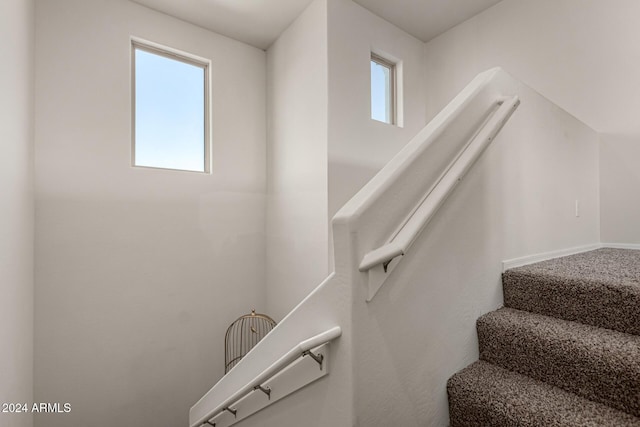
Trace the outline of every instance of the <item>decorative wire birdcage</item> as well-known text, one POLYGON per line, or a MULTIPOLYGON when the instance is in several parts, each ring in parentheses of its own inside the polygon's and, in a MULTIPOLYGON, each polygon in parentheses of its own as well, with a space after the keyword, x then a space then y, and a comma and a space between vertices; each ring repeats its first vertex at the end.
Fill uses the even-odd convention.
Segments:
POLYGON ((250 314, 244 315, 240 317, 230 325, 226 332, 225 339, 225 375, 232 368, 265 336, 276 326, 276 322, 269 316, 262 314, 256 314, 254 309, 250 314))

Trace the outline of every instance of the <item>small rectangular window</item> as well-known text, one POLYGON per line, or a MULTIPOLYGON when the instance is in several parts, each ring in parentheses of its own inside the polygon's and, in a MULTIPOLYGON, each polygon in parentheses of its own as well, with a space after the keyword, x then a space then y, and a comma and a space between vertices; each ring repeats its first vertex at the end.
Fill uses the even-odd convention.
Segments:
POLYGON ((208 83, 209 64, 166 50, 132 41, 132 110, 133 114, 132 133, 132 164, 136 166, 202 172, 209 172, 209 156, 208 83))
POLYGON ((371 54, 371 118, 378 121, 390 124, 396 124, 396 65, 374 54, 371 54))

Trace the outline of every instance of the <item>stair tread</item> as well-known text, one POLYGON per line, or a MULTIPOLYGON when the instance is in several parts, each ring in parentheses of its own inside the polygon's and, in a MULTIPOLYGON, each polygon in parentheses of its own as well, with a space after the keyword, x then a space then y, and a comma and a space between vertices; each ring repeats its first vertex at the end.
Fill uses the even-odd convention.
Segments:
POLYGON ((588 427, 605 426, 636 427, 640 426, 640 419, 631 415, 602 404, 591 401, 551 385, 511 371, 484 361, 478 361, 456 374, 448 381, 447 390, 449 395, 451 427, 500 427, 507 426, 530 427, 588 427))
POLYGON ((597 250, 550 260, 508 270, 503 274, 504 296, 505 306, 533 312, 633 334, 640 335, 640 251, 619 249, 604 248, 597 250))
POLYGON ((636 250, 609 248, 603 248, 595 250, 552 259, 511 269, 510 271, 526 274, 541 275, 599 283, 609 286, 630 286, 640 290, 640 251, 636 250))
POLYGON ((620 332, 508 308, 503 308, 480 317, 477 323, 480 348, 480 359, 549 383, 592 400, 606 404, 640 417, 640 336, 620 332))

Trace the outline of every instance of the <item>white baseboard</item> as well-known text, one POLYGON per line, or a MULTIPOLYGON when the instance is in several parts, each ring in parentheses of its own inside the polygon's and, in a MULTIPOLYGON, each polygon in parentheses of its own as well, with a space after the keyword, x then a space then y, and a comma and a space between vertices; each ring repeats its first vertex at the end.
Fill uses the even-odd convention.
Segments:
POLYGON ((640 244, 620 243, 604 243, 600 245, 603 247, 608 248, 625 249, 640 250, 640 244))
POLYGON ((640 250, 640 244, 626 243, 598 243, 553 251, 521 257, 503 261, 503 272, 509 269, 527 265, 555 258, 576 254, 602 248, 626 249, 635 250, 640 250))
MULTIPOLYGON (((531 264, 551 259, 585 252, 609 246, 598 243, 563 249, 521 257, 503 261, 502 263, 503 267, 503 272, 509 269, 531 264)), ((637 245, 639 249, 640 245, 637 245)))

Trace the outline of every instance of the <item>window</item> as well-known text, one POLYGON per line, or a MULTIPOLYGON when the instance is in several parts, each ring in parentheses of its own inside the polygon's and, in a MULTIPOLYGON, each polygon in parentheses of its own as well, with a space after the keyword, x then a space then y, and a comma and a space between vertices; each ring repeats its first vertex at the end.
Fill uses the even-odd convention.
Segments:
POLYGON ((133 41, 132 46, 132 165, 136 166, 202 172, 209 172, 209 111, 208 82, 209 62, 194 59, 182 54, 133 41))
POLYGON ((371 118, 378 121, 390 124, 396 124, 396 68, 395 64, 372 53, 371 58, 371 118))

